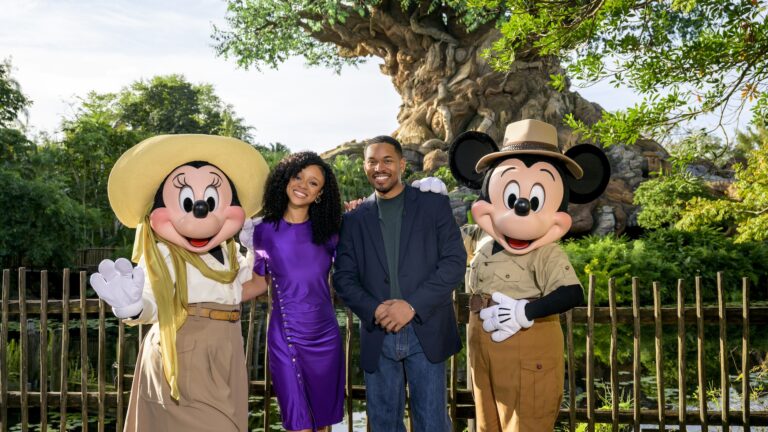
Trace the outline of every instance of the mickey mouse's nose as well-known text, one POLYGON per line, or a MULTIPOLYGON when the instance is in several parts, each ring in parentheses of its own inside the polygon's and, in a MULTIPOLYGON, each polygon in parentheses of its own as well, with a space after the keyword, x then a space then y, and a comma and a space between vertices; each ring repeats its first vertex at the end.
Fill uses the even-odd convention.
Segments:
POLYGON ((204 200, 199 200, 194 203, 192 211, 194 216, 201 219, 206 217, 209 211, 208 205, 204 200))
POLYGON ((515 213, 520 216, 527 216, 529 213, 531 208, 529 199, 524 198, 520 198, 515 201, 514 207, 515 213))

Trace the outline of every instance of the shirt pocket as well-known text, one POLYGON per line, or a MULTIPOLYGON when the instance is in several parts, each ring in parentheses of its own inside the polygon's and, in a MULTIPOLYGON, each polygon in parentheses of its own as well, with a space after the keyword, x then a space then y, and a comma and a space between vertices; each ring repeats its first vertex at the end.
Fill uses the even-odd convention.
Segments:
POLYGON ((517 284, 520 280, 520 273, 516 271, 513 271, 507 267, 502 267, 494 269, 493 276, 493 281, 498 284, 507 285, 505 284, 513 283, 517 284))

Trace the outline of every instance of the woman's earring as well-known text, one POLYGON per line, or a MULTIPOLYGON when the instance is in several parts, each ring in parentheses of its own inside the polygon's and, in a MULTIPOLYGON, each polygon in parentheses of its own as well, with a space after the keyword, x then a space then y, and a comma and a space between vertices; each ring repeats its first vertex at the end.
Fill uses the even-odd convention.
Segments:
POLYGON ((319 194, 316 199, 313 201, 317 204, 319 204, 321 202, 321 198, 319 194))

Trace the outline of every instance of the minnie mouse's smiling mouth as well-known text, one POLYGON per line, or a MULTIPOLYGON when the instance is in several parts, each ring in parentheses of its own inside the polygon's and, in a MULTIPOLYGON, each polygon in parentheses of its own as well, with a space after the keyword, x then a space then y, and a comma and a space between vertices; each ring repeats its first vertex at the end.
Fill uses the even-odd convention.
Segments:
POLYGON ((186 238, 187 240, 193 247, 198 248, 206 246, 210 241, 212 237, 204 239, 200 239, 186 238))
POLYGON ((505 237, 505 239, 508 245, 513 249, 519 250, 527 248, 531 243, 531 241, 514 239, 509 237, 505 237))

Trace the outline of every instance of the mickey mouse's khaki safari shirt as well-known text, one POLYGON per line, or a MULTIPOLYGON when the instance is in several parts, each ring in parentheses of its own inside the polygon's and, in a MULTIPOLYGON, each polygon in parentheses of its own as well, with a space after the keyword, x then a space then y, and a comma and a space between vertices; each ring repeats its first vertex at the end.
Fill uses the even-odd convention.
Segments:
POLYGON ((580 283, 565 252, 555 243, 547 244, 524 255, 514 255, 505 250, 493 254, 494 239, 476 225, 465 225, 462 229, 464 244, 467 251, 469 264, 465 277, 465 283, 468 292, 477 294, 484 293, 489 295, 497 291, 516 299, 533 299, 542 297, 562 286, 580 283))

